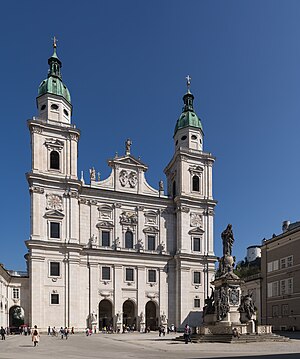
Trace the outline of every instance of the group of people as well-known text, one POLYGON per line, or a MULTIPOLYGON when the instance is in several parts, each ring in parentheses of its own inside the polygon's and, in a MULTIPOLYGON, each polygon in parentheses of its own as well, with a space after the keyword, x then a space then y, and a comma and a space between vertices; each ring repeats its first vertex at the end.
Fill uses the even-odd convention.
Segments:
POLYGON ((11 331, 11 328, 7 327, 8 328, 3 328, 5 327, 1 326, 0 331, 1 336, 1 340, 5 340, 5 336, 7 335, 14 334, 26 335, 25 336, 32 334, 32 329, 28 326, 25 325, 18 328, 14 328, 13 327, 14 331, 11 331))
POLYGON ((56 337, 60 334, 62 340, 64 338, 68 339, 69 334, 75 334, 74 327, 71 328, 71 331, 69 328, 65 327, 60 327, 60 328, 58 331, 55 326, 51 328, 49 325, 48 327, 47 333, 50 337, 50 335, 56 337))

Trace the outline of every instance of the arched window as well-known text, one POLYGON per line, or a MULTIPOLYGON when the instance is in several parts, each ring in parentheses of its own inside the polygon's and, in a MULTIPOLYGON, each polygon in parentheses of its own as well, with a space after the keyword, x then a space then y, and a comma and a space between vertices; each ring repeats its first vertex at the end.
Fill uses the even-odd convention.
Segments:
POLYGON ((51 169, 55 169, 59 170, 60 168, 60 160, 59 156, 60 157, 58 152, 54 150, 52 152, 51 150, 50 157, 50 167, 51 169))
POLYGON ((177 197, 176 196, 176 181, 173 181, 172 192, 173 198, 177 197))
POLYGON ((125 234, 125 248, 133 248, 133 234, 132 232, 128 230, 125 234))
POLYGON ((192 179, 192 190, 195 191, 199 192, 200 189, 199 178, 197 175, 194 175, 192 179))

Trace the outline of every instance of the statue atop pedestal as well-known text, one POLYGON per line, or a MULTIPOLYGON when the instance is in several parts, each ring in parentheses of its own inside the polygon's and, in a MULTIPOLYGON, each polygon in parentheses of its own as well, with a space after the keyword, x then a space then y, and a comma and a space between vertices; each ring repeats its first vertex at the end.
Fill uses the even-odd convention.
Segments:
POLYGON ((219 263, 219 267, 216 273, 216 278, 225 277, 227 277, 233 279, 239 279, 239 277, 233 273, 234 266, 235 262, 235 257, 232 256, 232 249, 234 241, 234 238, 231 224, 228 224, 226 228, 221 234, 222 241, 223 247, 223 256, 220 258, 218 258, 219 263))
POLYGON ((258 332, 271 333, 271 326, 267 325, 255 327, 256 311, 251 295, 242 295, 241 286, 244 282, 234 272, 235 258, 232 254, 234 239, 231 223, 225 229, 221 234, 223 248, 223 256, 218 258, 219 266, 214 279, 211 283, 214 287, 211 296, 205 299, 205 305, 203 308, 203 324, 200 328, 200 334, 205 335, 216 334, 214 335, 232 334, 233 330, 237 331, 241 334, 246 334, 258 332))
POLYGON ((231 224, 228 224, 225 230, 221 233, 221 237, 223 246, 223 257, 218 258, 219 266, 215 276, 215 280, 211 283, 215 286, 211 296, 205 300, 205 306, 203 309, 203 319, 204 323, 212 324, 223 323, 221 324, 230 326, 232 322, 237 323, 239 320, 239 313, 238 309, 240 304, 241 292, 240 286, 242 281, 233 271, 235 262, 235 257, 232 256, 232 249, 234 241, 234 238, 231 224))

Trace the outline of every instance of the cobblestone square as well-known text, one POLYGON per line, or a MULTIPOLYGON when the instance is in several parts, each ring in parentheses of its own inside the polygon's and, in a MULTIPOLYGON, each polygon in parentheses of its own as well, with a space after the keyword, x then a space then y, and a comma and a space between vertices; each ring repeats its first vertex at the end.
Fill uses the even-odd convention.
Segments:
POLYGON ((68 340, 42 335, 38 347, 34 348, 30 337, 16 335, 7 337, 5 341, 0 341, 0 359, 11 359, 20 358, 24 359, 47 358, 70 358, 75 359, 80 358, 84 358, 88 359, 93 358, 113 359, 120 358, 146 359, 159 358, 186 359, 209 358, 221 358, 290 359, 296 359, 300 358, 300 339, 293 339, 289 342, 275 342, 248 344, 228 344, 214 343, 192 344, 186 345, 182 342, 173 341, 174 336, 168 335, 160 338, 157 333, 141 334, 137 333, 123 334, 97 334, 87 337, 82 333, 70 336, 68 340))

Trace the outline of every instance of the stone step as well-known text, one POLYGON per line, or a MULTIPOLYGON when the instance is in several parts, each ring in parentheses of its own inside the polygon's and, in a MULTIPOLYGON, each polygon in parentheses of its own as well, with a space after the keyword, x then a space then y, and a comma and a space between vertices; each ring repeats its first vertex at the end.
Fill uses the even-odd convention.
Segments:
MULTIPOLYGON (((269 341, 284 342, 291 340, 286 337, 271 333, 272 334, 246 334, 242 335, 238 338, 230 334, 217 334, 215 335, 211 334, 207 335, 203 335, 195 334, 191 336, 192 343, 210 342, 231 343, 239 343, 262 342, 271 342, 269 341)), ((175 338, 175 340, 180 341, 184 341, 184 335, 179 337, 175 338)))

